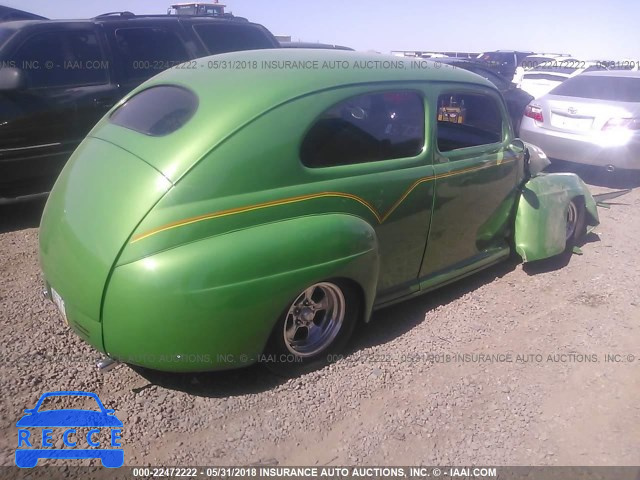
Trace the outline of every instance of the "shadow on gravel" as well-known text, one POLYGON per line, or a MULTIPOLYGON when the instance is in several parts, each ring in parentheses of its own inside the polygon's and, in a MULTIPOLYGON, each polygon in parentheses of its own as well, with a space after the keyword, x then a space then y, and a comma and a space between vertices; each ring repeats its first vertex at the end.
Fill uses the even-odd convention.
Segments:
POLYGON ((356 331, 346 355, 356 352, 361 349, 367 348, 387 343, 402 335, 424 321, 430 311, 447 304, 466 294, 511 272, 522 262, 518 259, 511 258, 506 261, 451 284, 398 304, 375 311, 367 327, 356 331))
MULTIPOLYGON (((515 269, 519 261, 510 259, 502 263, 452 284, 424 295, 375 312, 370 323, 363 328, 357 329, 344 356, 349 355, 361 349, 384 344, 402 335, 424 321, 426 312, 451 302, 459 297, 501 277, 515 269)), ((132 367, 135 371, 149 381, 149 385, 137 389, 137 391, 156 385, 169 389, 183 391, 191 395, 220 398, 259 393, 270 390, 290 380, 274 374, 262 365, 255 365, 247 368, 229 371, 189 374, 167 373, 132 367)))
POLYGON ((136 389, 135 393, 154 385, 173 390, 183 391, 191 395, 206 397, 221 398, 238 396, 258 393, 270 390, 287 381, 289 379, 276 376, 260 365, 255 365, 235 370, 198 373, 171 373, 155 371, 131 366, 134 371, 149 381, 149 385, 136 389))
MULTIPOLYGON (((567 251, 562 254, 546 259, 524 264, 523 266, 523 270, 527 275, 531 276, 543 273, 547 273, 552 271, 559 270, 567 266, 571 259, 576 254, 570 251, 567 251)), ((600 237, 592 231, 581 241, 579 242, 578 247, 580 248, 587 244, 591 243, 600 242, 600 237)))
POLYGON ((0 205, 0 234, 30 228, 37 228, 46 202, 46 198, 12 204, 0 205))
POLYGON ((555 161, 545 170, 551 173, 556 172, 570 172, 578 174, 584 182, 590 185, 598 186, 615 189, 619 189, 636 188, 640 186, 640 171, 636 170, 617 170, 613 172, 608 172, 603 168, 577 164, 568 162, 555 161))

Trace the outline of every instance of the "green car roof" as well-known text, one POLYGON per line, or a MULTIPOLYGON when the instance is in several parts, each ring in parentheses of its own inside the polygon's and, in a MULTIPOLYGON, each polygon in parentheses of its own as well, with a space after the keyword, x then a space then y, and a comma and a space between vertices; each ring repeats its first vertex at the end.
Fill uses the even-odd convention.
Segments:
POLYGON ((352 85, 388 82, 408 82, 441 81, 480 84, 495 90, 495 86, 482 77, 459 68, 424 59, 415 60, 393 56, 344 51, 309 49, 265 49, 230 53, 201 58, 164 71, 141 85, 128 95, 123 101, 145 89, 158 85, 178 85, 188 88, 198 96, 199 102, 198 110, 188 123, 175 132, 164 137, 149 137, 103 121, 99 123, 90 135, 118 144, 151 164, 172 181, 176 181, 205 155, 226 138, 254 119, 280 104, 314 92, 352 85))
MULTIPOLYGON (((246 86, 251 88, 252 96, 244 100, 254 103, 257 96, 265 99, 284 101, 314 91, 361 83, 397 81, 437 81, 470 82, 495 88, 492 83, 480 76, 463 69, 435 61, 347 51, 308 49, 269 49, 229 53, 202 58, 191 64, 189 69, 173 68, 153 78, 150 84, 179 83, 190 87, 200 95, 219 95, 221 89, 228 91, 246 86)), ((227 97, 229 101, 235 103, 243 99, 227 97)))

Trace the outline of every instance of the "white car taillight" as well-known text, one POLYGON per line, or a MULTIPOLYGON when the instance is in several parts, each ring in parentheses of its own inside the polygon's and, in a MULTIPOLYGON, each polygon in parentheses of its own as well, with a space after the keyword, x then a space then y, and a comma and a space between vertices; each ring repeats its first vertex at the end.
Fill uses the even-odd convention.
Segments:
POLYGON ((536 121, 541 122, 545 121, 542 113, 542 109, 540 106, 536 105, 529 104, 525 109, 524 115, 527 117, 534 119, 536 121))

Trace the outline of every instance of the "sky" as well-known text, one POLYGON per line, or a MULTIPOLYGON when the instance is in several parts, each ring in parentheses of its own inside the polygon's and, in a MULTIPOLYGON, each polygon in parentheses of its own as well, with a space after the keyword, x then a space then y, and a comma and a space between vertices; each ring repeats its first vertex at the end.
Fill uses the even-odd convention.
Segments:
MULTIPOLYGON (((339 44, 363 51, 372 50, 387 53, 394 50, 463 51, 479 52, 500 49, 568 53, 580 59, 626 59, 640 60, 640 3, 636 0, 400 0, 347 0, 334 2, 303 0, 222 0, 234 14, 264 25, 275 35, 291 35, 294 40, 339 44)), ((25 10, 51 18, 89 18, 108 11, 130 10, 137 14, 150 13, 165 13, 171 0, 0 0, 0 4, 25 10)))

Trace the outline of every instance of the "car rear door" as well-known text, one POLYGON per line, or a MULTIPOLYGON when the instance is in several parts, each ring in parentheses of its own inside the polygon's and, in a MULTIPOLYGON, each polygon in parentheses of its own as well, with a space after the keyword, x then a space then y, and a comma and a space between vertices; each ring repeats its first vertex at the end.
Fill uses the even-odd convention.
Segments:
POLYGON ((433 121, 436 126, 433 131, 435 182, 435 196, 429 236, 420 272, 421 288, 427 288, 433 283, 441 283, 446 276, 455 277, 477 267, 479 262, 490 262, 508 253, 508 238, 511 226, 511 213, 517 194, 517 186, 523 177, 523 153, 511 146, 512 134, 506 109, 498 91, 480 86, 460 85, 455 87, 442 85, 432 92, 431 100, 435 108, 433 121))
POLYGON ((308 129, 300 148, 302 161, 310 180, 332 191, 331 195, 356 206, 355 211, 370 222, 375 230, 378 244, 379 262, 377 305, 381 305, 417 290, 417 281, 431 216, 433 197, 433 168, 430 155, 431 144, 426 141, 425 84, 391 84, 387 86, 364 86, 338 89, 314 95, 298 102, 312 113, 319 105, 334 105, 320 114, 308 129))

